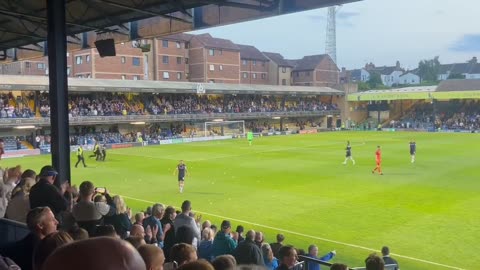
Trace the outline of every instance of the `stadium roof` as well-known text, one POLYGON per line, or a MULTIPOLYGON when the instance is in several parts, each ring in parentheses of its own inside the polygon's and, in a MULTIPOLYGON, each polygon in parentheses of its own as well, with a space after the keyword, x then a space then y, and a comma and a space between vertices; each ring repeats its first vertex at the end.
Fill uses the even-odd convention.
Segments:
MULTIPOLYGON (((184 82, 149 81, 147 80, 120 80, 98 79, 69 78, 68 84, 69 91, 78 92, 126 92, 149 93, 195 93, 200 92, 204 89, 206 94, 262 94, 266 95, 273 94, 308 95, 344 95, 343 91, 327 87, 295 86, 259 85, 237 84, 206 83, 184 82)), ((48 77, 38 76, 30 76, 0 75, 0 90, 17 91, 26 91, 31 90, 48 91, 49 87, 49 82, 48 77)))
MULTIPOLYGON (((130 0, 65 0, 68 43, 69 50, 81 49, 85 43, 93 47, 93 43, 96 39, 113 38, 118 42, 124 42, 134 39, 155 37, 174 33, 190 31, 203 28, 239 22, 336 5, 344 4, 361 0, 290 0, 286 1, 272 0, 144 0, 140 1, 130 0), (86 42, 82 33, 88 33, 88 41, 86 42)), ((21 1, 0 1, 0 58, 8 57, 8 60, 42 57, 45 47, 43 43, 47 38, 47 5, 45 0, 23 0, 21 1)))
POLYGON ((436 99, 440 100, 459 99, 480 99, 480 80, 464 79, 466 80, 449 80, 443 81, 437 86, 421 86, 392 89, 380 90, 371 90, 362 92, 352 93, 347 96, 347 101, 370 101, 393 100, 429 100, 436 99))

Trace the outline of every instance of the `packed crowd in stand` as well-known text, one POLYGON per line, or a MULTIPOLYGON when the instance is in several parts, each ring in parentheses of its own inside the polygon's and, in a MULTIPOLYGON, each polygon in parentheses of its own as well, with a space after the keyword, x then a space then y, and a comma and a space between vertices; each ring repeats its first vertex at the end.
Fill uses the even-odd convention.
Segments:
MULTIPOLYGON (((176 114, 229 113, 273 112, 288 111, 317 111, 336 110, 338 105, 325 102, 321 102, 319 98, 311 97, 297 97, 282 101, 282 97, 254 95, 221 95, 217 96, 211 95, 177 94, 158 95, 150 94, 130 95, 107 93, 97 93, 82 95, 69 95, 68 108, 70 117, 140 115, 150 114, 155 115, 165 114, 169 115, 176 114)), ((12 94, 0 94, 0 118, 26 118, 35 117, 35 108, 41 117, 50 117, 50 105, 48 93, 15 98, 12 94)))
MULTIPOLYGON (((336 256, 336 252, 332 251, 320 256, 317 245, 310 245, 307 250, 297 249, 285 243, 285 237, 281 234, 276 235, 276 241, 268 244, 262 232, 251 230, 246 231, 240 224, 235 229, 229 220, 223 220, 218 226, 192 212, 192 203, 187 200, 182 203, 181 209, 157 203, 143 211, 133 213, 120 195, 111 196, 107 189, 97 188, 91 181, 84 181, 77 188, 59 180, 55 169, 50 166, 43 167, 38 175, 32 170, 23 170, 18 166, 1 172, 0 191, 0 217, 26 223, 30 232, 24 239, 0 247, 0 260, 13 269, 17 265, 25 270, 56 269, 88 269, 92 270, 119 269, 179 269, 212 270, 253 269, 297 269, 300 255, 327 262, 336 256), (239 265, 249 265, 240 268, 239 265)), ((367 270, 382 269, 385 264, 398 264, 389 255, 389 247, 382 247, 383 257, 375 254, 370 255, 365 261, 367 270)), ((310 270, 320 270, 320 264, 309 260, 304 260, 310 270)), ((335 263, 329 269, 342 270, 348 269, 345 264, 335 263)))

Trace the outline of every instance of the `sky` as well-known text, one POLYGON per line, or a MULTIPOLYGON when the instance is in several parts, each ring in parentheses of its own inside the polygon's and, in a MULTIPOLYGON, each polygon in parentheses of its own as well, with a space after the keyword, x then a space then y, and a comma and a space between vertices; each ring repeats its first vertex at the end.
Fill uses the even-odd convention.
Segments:
MULTIPOLYGON (((348 69, 361 68, 368 62, 372 62, 377 66, 393 66, 398 60, 405 69, 412 69, 418 67, 418 61, 439 56, 442 64, 458 62, 465 62, 475 56, 480 57, 480 0, 363 0, 363 1, 342 5, 337 14, 337 65, 348 69)), ((236 43, 254 45, 261 51, 278 52, 288 59, 296 59, 304 56, 325 53, 326 26, 327 8, 314 10, 202 30, 191 33, 209 33, 215 37, 229 39, 236 43)))

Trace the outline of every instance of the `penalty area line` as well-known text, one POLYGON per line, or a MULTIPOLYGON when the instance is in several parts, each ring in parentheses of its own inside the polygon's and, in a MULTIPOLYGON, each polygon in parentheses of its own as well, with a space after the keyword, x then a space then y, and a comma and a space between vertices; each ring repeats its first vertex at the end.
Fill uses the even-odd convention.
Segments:
MULTIPOLYGON (((303 237, 341 245, 373 252, 379 251, 376 249, 365 247, 359 245, 338 241, 316 236, 301 233, 293 231, 260 224, 252 222, 234 218, 218 215, 201 211, 194 210, 198 213, 229 220, 235 221, 241 223, 248 224, 273 230, 303 237)), ((439 263, 417 258, 412 257, 393 253, 390 254, 401 258, 424 263, 439 266, 446 268, 460 270, 465 270, 465 269, 457 267, 439 263)), ((158 202, 156 202, 131 197, 122 195, 119 195, 125 198, 137 201, 153 204, 158 202)))

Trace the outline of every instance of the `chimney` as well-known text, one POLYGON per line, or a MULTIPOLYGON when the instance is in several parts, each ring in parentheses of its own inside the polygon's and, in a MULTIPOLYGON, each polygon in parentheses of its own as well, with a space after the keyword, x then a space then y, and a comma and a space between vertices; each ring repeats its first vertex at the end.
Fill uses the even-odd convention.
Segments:
POLYGON ((342 67, 342 72, 346 73, 344 72, 346 72, 346 68, 344 67, 342 67))
POLYGON ((396 68, 400 68, 400 62, 398 61, 396 61, 396 68))

